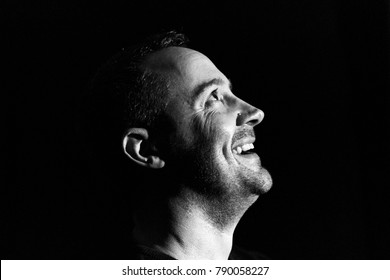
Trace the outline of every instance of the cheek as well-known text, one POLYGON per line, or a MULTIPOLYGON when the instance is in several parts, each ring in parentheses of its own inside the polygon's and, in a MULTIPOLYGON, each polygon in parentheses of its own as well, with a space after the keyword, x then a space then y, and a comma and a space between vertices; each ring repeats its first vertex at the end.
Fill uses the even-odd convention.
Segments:
POLYGON ((210 129, 214 129, 220 134, 225 134, 223 135, 233 136, 234 133, 236 128, 236 117, 232 114, 228 112, 216 112, 210 119, 206 120, 210 123, 209 127, 213 127, 210 129))
POLYGON ((199 137, 198 140, 204 140, 201 142, 206 142, 215 146, 221 147, 222 146, 226 146, 230 147, 232 137, 234 133, 235 129, 235 120, 231 116, 215 111, 211 111, 201 115, 196 116, 193 120, 194 136, 199 137))
POLYGON ((193 129, 194 135, 200 137, 205 140, 209 140, 214 141, 220 133, 221 132, 222 124, 221 117, 219 112, 211 111, 205 114, 203 113, 196 115, 193 119, 192 127, 193 129))

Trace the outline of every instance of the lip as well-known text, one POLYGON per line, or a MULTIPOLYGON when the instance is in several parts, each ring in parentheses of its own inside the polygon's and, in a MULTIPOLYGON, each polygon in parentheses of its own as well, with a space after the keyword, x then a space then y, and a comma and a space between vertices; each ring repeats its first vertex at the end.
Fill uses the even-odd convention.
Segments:
POLYGON ((255 141, 256 140, 255 137, 246 137, 244 138, 239 140, 234 143, 233 144, 231 149, 233 150, 234 149, 240 146, 242 146, 246 144, 253 144, 255 141))
MULTIPOLYGON (((260 157, 259 156, 256 152, 251 152, 253 153, 245 154, 237 154, 233 153, 233 155, 237 162, 249 168, 251 168, 254 166, 258 166, 259 164, 261 165, 260 157)), ((257 138, 250 136, 241 139, 232 144, 232 150, 240 146, 242 146, 246 144, 253 144, 257 138)))
POLYGON ((255 166, 261 165, 261 163, 259 155, 257 153, 243 154, 233 154, 234 157, 238 163, 243 165, 251 169, 255 166))

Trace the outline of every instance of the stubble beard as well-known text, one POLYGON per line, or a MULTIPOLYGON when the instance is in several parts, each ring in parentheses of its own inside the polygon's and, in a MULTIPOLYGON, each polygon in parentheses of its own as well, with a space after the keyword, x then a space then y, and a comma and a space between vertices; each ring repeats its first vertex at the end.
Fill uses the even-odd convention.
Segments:
POLYGON ((260 172, 256 172, 243 166, 238 170, 223 164, 224 160, 221 155, 214 149, 215 145, 210 139, 197 139, 196 144, 188 151, 181 153, 181 158, 179 168, 180 178, 183 185, 191 192, 191 202, 202 208, 213 224, 222 229, 233 223, 237 223, 245 212, 257 199, 259 195, 267 191, 270 187, 270 177, 267 171, 259 166, 260 172))

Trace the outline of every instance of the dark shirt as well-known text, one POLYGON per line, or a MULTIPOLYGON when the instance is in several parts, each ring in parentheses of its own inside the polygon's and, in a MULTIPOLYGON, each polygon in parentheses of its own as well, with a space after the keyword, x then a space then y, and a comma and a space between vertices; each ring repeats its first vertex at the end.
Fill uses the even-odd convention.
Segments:
MULTIPOLYGON (((134 248, 131 259, 138 260, 177 260, 170 256, 155 249, 140 245, 136 245, 134 248)), ((268 259, 266 256, 258 252, 248 250, 238 246, 234 246, 229 256, 228 260, 264 260, 268 259)))

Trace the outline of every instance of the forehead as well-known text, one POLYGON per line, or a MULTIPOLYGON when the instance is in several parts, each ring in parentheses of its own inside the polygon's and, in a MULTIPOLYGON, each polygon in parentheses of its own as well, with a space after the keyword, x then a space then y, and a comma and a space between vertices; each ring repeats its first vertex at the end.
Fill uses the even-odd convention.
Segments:
POLYGON ((175 91, 179 91, 183 94, 190 95, 194 95, 194 89, 203 83, 208 82, 214 79, 218 79, 223 81, 227 84, 229 83, 227 79, 217 68, 210 59, 201 53, 191 49, 180 47, 170 47, 152 54, 147 58, 144 65, 152 71, 156 71, 168 77, 171 83, 171 89, 175 91))

